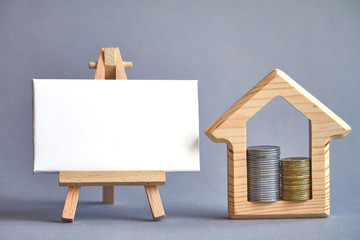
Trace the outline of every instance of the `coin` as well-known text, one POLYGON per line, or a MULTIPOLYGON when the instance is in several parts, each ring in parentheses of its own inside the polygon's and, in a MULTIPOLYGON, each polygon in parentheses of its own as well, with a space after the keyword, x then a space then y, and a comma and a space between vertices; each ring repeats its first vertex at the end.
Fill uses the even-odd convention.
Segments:
POLYGON ((247 148, 247 159, 248 193, 248 201, 255 202, 275 202, 279 200, 281 192, 280 189, 280 147, 276 146, 264 145, 259 146, 253 146, 247 148))
POLYGON ((303 201, 311 199, 311 182, 310 159, 302 157, 292 157, 290 158, 285 158, 281 160, 281 172, 282 194, 282 199, 288 201, 303 201))

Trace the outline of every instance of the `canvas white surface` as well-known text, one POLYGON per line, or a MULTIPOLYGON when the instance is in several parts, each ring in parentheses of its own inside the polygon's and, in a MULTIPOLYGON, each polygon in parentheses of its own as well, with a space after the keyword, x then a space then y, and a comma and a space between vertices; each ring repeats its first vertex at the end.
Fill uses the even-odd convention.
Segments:
POLYGON ((200 171, 198 140, 199 133, 197 80, 75 80, 33 79, 34 101, 34 172, 82 171, 153 170, 178 171, 200 171))

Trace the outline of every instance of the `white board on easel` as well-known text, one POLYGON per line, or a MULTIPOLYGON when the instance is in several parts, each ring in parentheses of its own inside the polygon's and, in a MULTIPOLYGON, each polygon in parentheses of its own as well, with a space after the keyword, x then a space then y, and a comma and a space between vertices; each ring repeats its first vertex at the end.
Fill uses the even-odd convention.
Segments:
POLYGON ((198 139, 199 135, 198 96, 197 80, 139 80, 117 81, 33 79, 34 101, 34 172, 85 171, 162 170, 169 171, 200 171, 198 139))

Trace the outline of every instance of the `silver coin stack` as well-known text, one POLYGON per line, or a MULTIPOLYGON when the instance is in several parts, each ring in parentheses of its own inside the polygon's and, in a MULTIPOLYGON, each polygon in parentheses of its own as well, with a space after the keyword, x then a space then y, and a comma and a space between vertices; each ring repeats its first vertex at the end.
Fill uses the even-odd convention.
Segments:
POLYGON ((277 202, 280 198, 280 147, 276 146, 262 145, 264 146, 253 146, 247 148, 247 165, 248 187, 248 201, 253 202, 277 202))

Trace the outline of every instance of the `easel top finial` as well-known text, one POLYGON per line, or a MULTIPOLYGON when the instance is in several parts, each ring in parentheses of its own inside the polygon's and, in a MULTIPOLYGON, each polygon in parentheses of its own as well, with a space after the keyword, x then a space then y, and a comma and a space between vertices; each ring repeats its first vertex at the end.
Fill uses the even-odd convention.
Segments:
POLYGON ((96 68, 94 79, 127 79, 125 69, 131 69, 132 67, 132 62, 122 61, 122 58, 120 53, 119 48, 101 48, 98 60, 97 62, 89 62, 89 68, 94 69, 92 68, 96 68))

